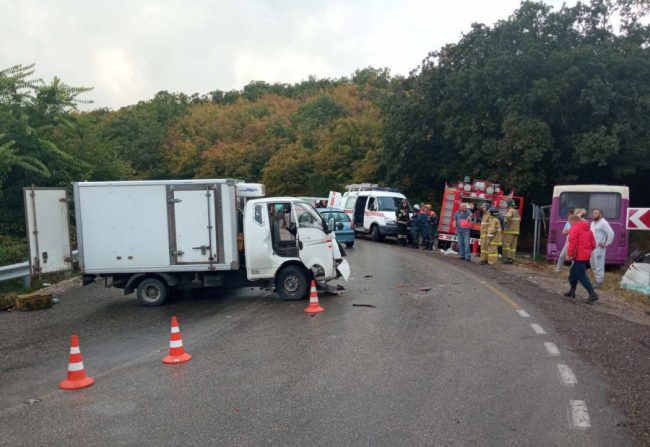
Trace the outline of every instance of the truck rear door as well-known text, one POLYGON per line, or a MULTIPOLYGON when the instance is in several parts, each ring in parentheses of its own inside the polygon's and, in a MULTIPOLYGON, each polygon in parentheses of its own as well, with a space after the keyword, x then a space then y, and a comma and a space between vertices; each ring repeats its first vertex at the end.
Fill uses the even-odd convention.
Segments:
POLYGON ((72 260, 69 227, 69 219, 67 193, 65 188, 31 188, 24 188, 24 199, 27 231, 30 259, 30 271, 32 276, 37 276, 41 274, 68 270, 72 269, 72 260))

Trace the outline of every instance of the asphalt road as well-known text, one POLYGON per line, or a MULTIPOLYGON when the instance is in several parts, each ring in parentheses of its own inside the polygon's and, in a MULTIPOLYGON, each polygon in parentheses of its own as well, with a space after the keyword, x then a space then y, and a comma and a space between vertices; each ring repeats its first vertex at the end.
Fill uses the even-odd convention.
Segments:
POLYGON ((261 445, 484 446, 615 446, 635 445, 620 422, 624 418, 605 404, 605 385, 599 374, 573 354, 545 317, 517 296, 460 267, 460 262, 441 255, 362 240, 348 253, 353 275, 342 296, 320 296, 326 312, 312 317, 303 312, 306 302, 284 302, 269 292, 248 290, 240 292, 204 291, 157 308, 141 308, 135 298, 98 285, 70 290, 60 296, 61 303, 46 311, 0 313, 2 335, 0 390, 0 445, 14 446, 217 445, 257 446, 261 445), (77 391, 59 391, 56 384, 65 377, 70 334, 78 333, 87 374, 97 381, 92 387, 77 391), (170 316, 177 315, 186 350, 195 357, 187 364, 170 366, 160 363, 168 348, 170 316), (352 304, 367 304, 377 307, 357 307, 352 304))

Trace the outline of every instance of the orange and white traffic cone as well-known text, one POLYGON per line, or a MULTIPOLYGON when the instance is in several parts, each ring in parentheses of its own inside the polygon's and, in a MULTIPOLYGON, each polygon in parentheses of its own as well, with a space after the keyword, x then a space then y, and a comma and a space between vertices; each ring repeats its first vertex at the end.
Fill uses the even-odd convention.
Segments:
POLYGON ((324 312, 324 308, 320 306, 316 288, 316 284, 314 280, 312 280, 311 284, 310 299, 309 304, 304 310, 304 312, 313 314, 316 313, 324 312))
POLYGON ((169 350, 169 355, 165 356, 162 360, 163 363, 170 364, 183 363, 192 359, 191 355, 185 352, 183 345, 182 339, 176 316, 172 316, 171 323, 170 345, 169 350))
POLYGON ((72 390, 84 388, 94 384, 94 379, 86 376, 81 354, 77 335, 72 335, 68 366, 67 378, 59 383, 59 388, 65 390, 72 390))

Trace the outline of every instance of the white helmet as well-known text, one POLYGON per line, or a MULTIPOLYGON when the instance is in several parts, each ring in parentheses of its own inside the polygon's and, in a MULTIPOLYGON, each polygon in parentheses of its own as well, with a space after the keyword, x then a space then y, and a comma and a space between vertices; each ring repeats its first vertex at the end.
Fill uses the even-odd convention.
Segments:
POLYGON ((417 204, 416 203, 413 207, 415 211, 416 210, 418 211, 420 210, 420 206, 417 204))

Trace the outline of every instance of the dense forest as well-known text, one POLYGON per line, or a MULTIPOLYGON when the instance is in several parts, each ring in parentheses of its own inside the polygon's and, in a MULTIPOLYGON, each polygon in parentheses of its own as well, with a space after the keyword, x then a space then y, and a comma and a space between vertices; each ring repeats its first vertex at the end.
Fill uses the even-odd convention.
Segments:
POLYGON ((594 0, 554 11, 542 2, 523 2, 511 16, 490 26, 478 23, 457 42, 430 53, 408 77, 392 77, 388 69, 365 68, 339 80, 311 78, 295 85, 252 82, 241 90, 189 95, 162 91, 149 100, 114 111, 103 109, 81 112, 78 107, 93 98, 91 88, 71 87, 58 78, 48 82, 38 79, 36 65, 18 65, 0 70, 0 265, 25 259, 22 188, 29 185, 48 186, 69 185, 71 181, 92 180, 232 177, 265 183, 269 194, 324 196, 330 190, 341 190, 347 183, 371 181, 402 188, 409 197, 437 202, 445 180, 455 181, 465 176, 496 180, 539 204, 547 204, 554 184, 579 183, 625 184, 631 187, 632 204, 650 206, 650 47, 649 4, 647 0, 594 0))

